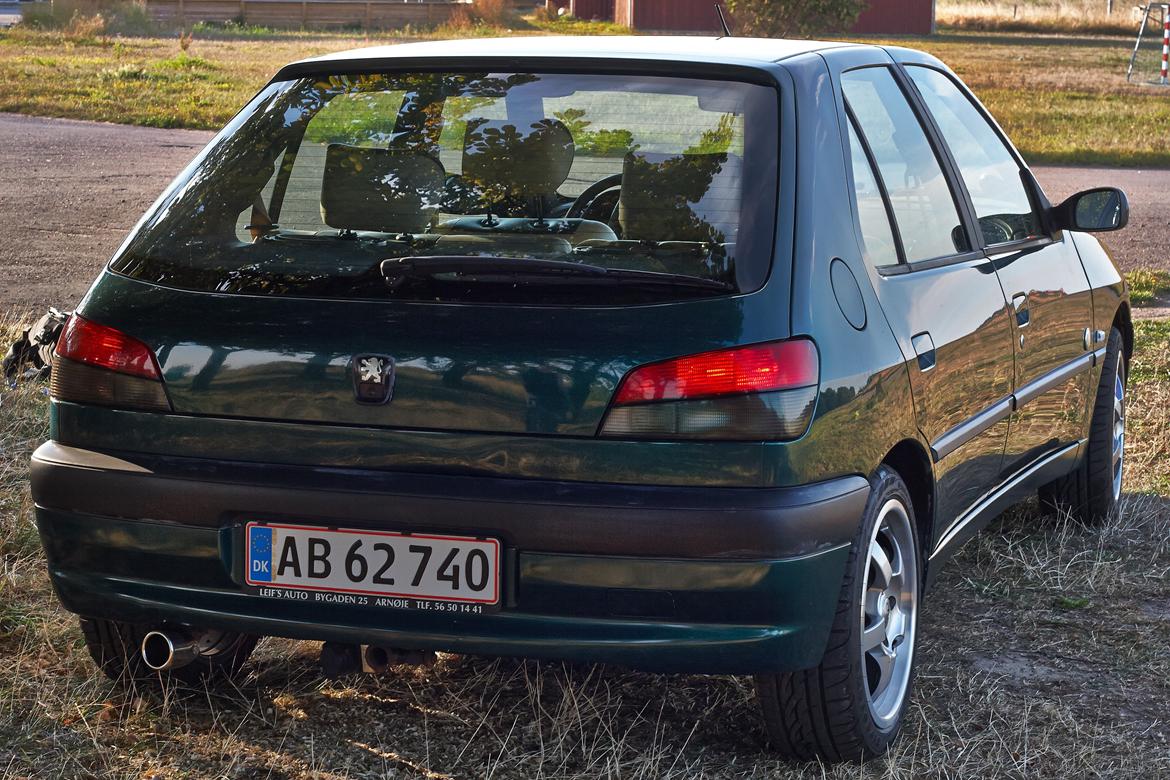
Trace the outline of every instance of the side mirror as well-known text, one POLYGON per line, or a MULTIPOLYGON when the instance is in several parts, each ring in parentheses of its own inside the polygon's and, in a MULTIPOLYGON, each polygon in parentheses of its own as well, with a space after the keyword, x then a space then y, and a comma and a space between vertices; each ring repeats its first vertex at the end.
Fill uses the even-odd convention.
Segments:
POLYGON ((1082 191, 1073 195, 1060 204, 1052 208, 1050 214, 1052 226, 1056 229, 1064 229, 1091 232, 1103 232, 1119 230, 1125 227, 1128 222, 1129 212, 1128 199, 1122 190, 1110 186, 1082 191))

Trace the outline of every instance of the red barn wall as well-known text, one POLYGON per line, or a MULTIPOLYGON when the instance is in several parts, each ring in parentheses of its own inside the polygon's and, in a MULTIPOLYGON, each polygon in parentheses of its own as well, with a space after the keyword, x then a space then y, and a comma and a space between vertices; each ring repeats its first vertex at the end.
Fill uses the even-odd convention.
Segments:
POLYGON ((934 0, 869 0, 868 7, 862 12, 851 32, 867 34, 904 34, 927 35, 934 33, 935 19, 934 0))
POLYGON ((630 27, 636 30, 651 31, 708 32, 717 33, 719 26, 713 0, 614 0, 615 9, 614 16, 616 22, 630 27))

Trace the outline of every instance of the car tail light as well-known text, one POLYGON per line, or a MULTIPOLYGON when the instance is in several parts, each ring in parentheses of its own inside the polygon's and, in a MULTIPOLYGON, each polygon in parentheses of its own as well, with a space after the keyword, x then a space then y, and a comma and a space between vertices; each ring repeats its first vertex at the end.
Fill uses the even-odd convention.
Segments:
POLYGON ((96 323, 74 314, 66 324, 56 345, 50 390, 53 398, 62 401, 96 404, 121 408, 170 411, 171 407, 163 385, 161 372, 154 354, 146 344, 115 329, 96 323))
POLYGON ((819 378, 819 360, 814 342, 804 338, 713 351, 645 365, 632 370, 622 381, 600 431, 601 436, 633 438, 697 438, 735 440, 788 440, 800 437, 808 427, 815 403, 819 378))

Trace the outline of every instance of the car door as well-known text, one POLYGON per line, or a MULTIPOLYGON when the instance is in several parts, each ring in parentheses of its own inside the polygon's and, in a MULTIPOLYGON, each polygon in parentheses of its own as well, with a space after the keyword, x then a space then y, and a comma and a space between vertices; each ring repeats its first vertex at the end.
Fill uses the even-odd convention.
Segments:
POLYGON ((1050 452, 1076 442, 1083 434, 1090 396, 1090 369, 1093 346, 1091 288, 1070 235, 1045 233, 1039 213, 1039 191, 1017 155, 994 124, 951 74, 926 64, 905 63, 905 72, 921 97, 952 159, 976 217, 985 251, 997 269, 1006 299, 1010 304, 1015 354, 1014 389, 1015 403, 1003 466, 1006 477, 1050 452))
POLYGON ((917 421, 935 460, 937 530, 938 534, 998 482, 1011 408, 1013 358, 1011 325, 995 266, 972 242, 973 222, 938 149, 911 100, 906 80, 887 58, 886 64, 847 69, 838 74, 843 95, 841 123, 846 132, 860 236, 871 267, 871 277, 883 310, 909 363, 917 421))

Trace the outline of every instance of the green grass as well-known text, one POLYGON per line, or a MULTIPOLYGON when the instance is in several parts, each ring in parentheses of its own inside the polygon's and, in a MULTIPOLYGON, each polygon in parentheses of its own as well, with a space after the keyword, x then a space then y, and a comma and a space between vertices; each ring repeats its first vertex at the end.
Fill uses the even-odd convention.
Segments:
POLYGON ((601 22, 579 19, 571 17, 564 17, 553 20, 542 19, 538 17, 527 17, 523 20, 527 27, 552 34, 563 35, 629 35, 629 29, 623 26, 608 22, 601 22))
POLYGON ((1157 320, 1136 320, 1135 325, 1135 341, 1138 346, 1130 365, 1130 381, 1142 382, 1147 381, 1170 382, 1170 318, 1157 320))
POLYGON ((1148 320, 1140 319, 1135 322, 1135 352, 1130 364, 1126 451, 1129 462, 1128 479, 1133 488, 1164 496, 1170 496, 1170 319, 1148 320))
POLYGON ((196 23, 190 28, 192 36, 199 39, 268 39, 286 37, 293 32, 264 26, 244 24, 232 21, 219 23, 201 21, 196 23))
POLYGON ((106 121, 149 126, 212 129, 221 127, 271 76, 280 63, 366 44, 367 40, 343 36, 283 36, 272 39, 195 40, 189 51, 181 51, 178 39, 150 37, 75 39, 62 32, 16 29, 0 32, 0 81, 6 85, 0 92, 0 111, 106 121))
POLYGON ((1126 279, 1129 285, 1131 302, 1136 306, 1146 306, 1161 300, 1170 293, 1170 272, 1163 270, 1138 269, 1126 273, 1126 279))
MULTIPOLYGON (((113 37, 82 26, 71 32, 17 27, 0 33, 0 111, 109 121, 153 126, 219 129, 280 66, 293 60, 348 48, 426 38, 514 34, 605 34, 622 31, 615 25, 574 20, 543 21, 529 17, 508 28, 476 24, 425 31, 409 30, 368 34, 287 32, 254 27, 198 25, 187 53, 173 37, 113 37)), ((950 64, 971 85, 1031 162, 1170 166, 1170 146, 1157 128, 1170 127, 1170 91, 1124 82, 1130 42, 1123 37, 1084 37, 981 33, 947 33, 928 38, 860 39, 926 49, 950 64)))

